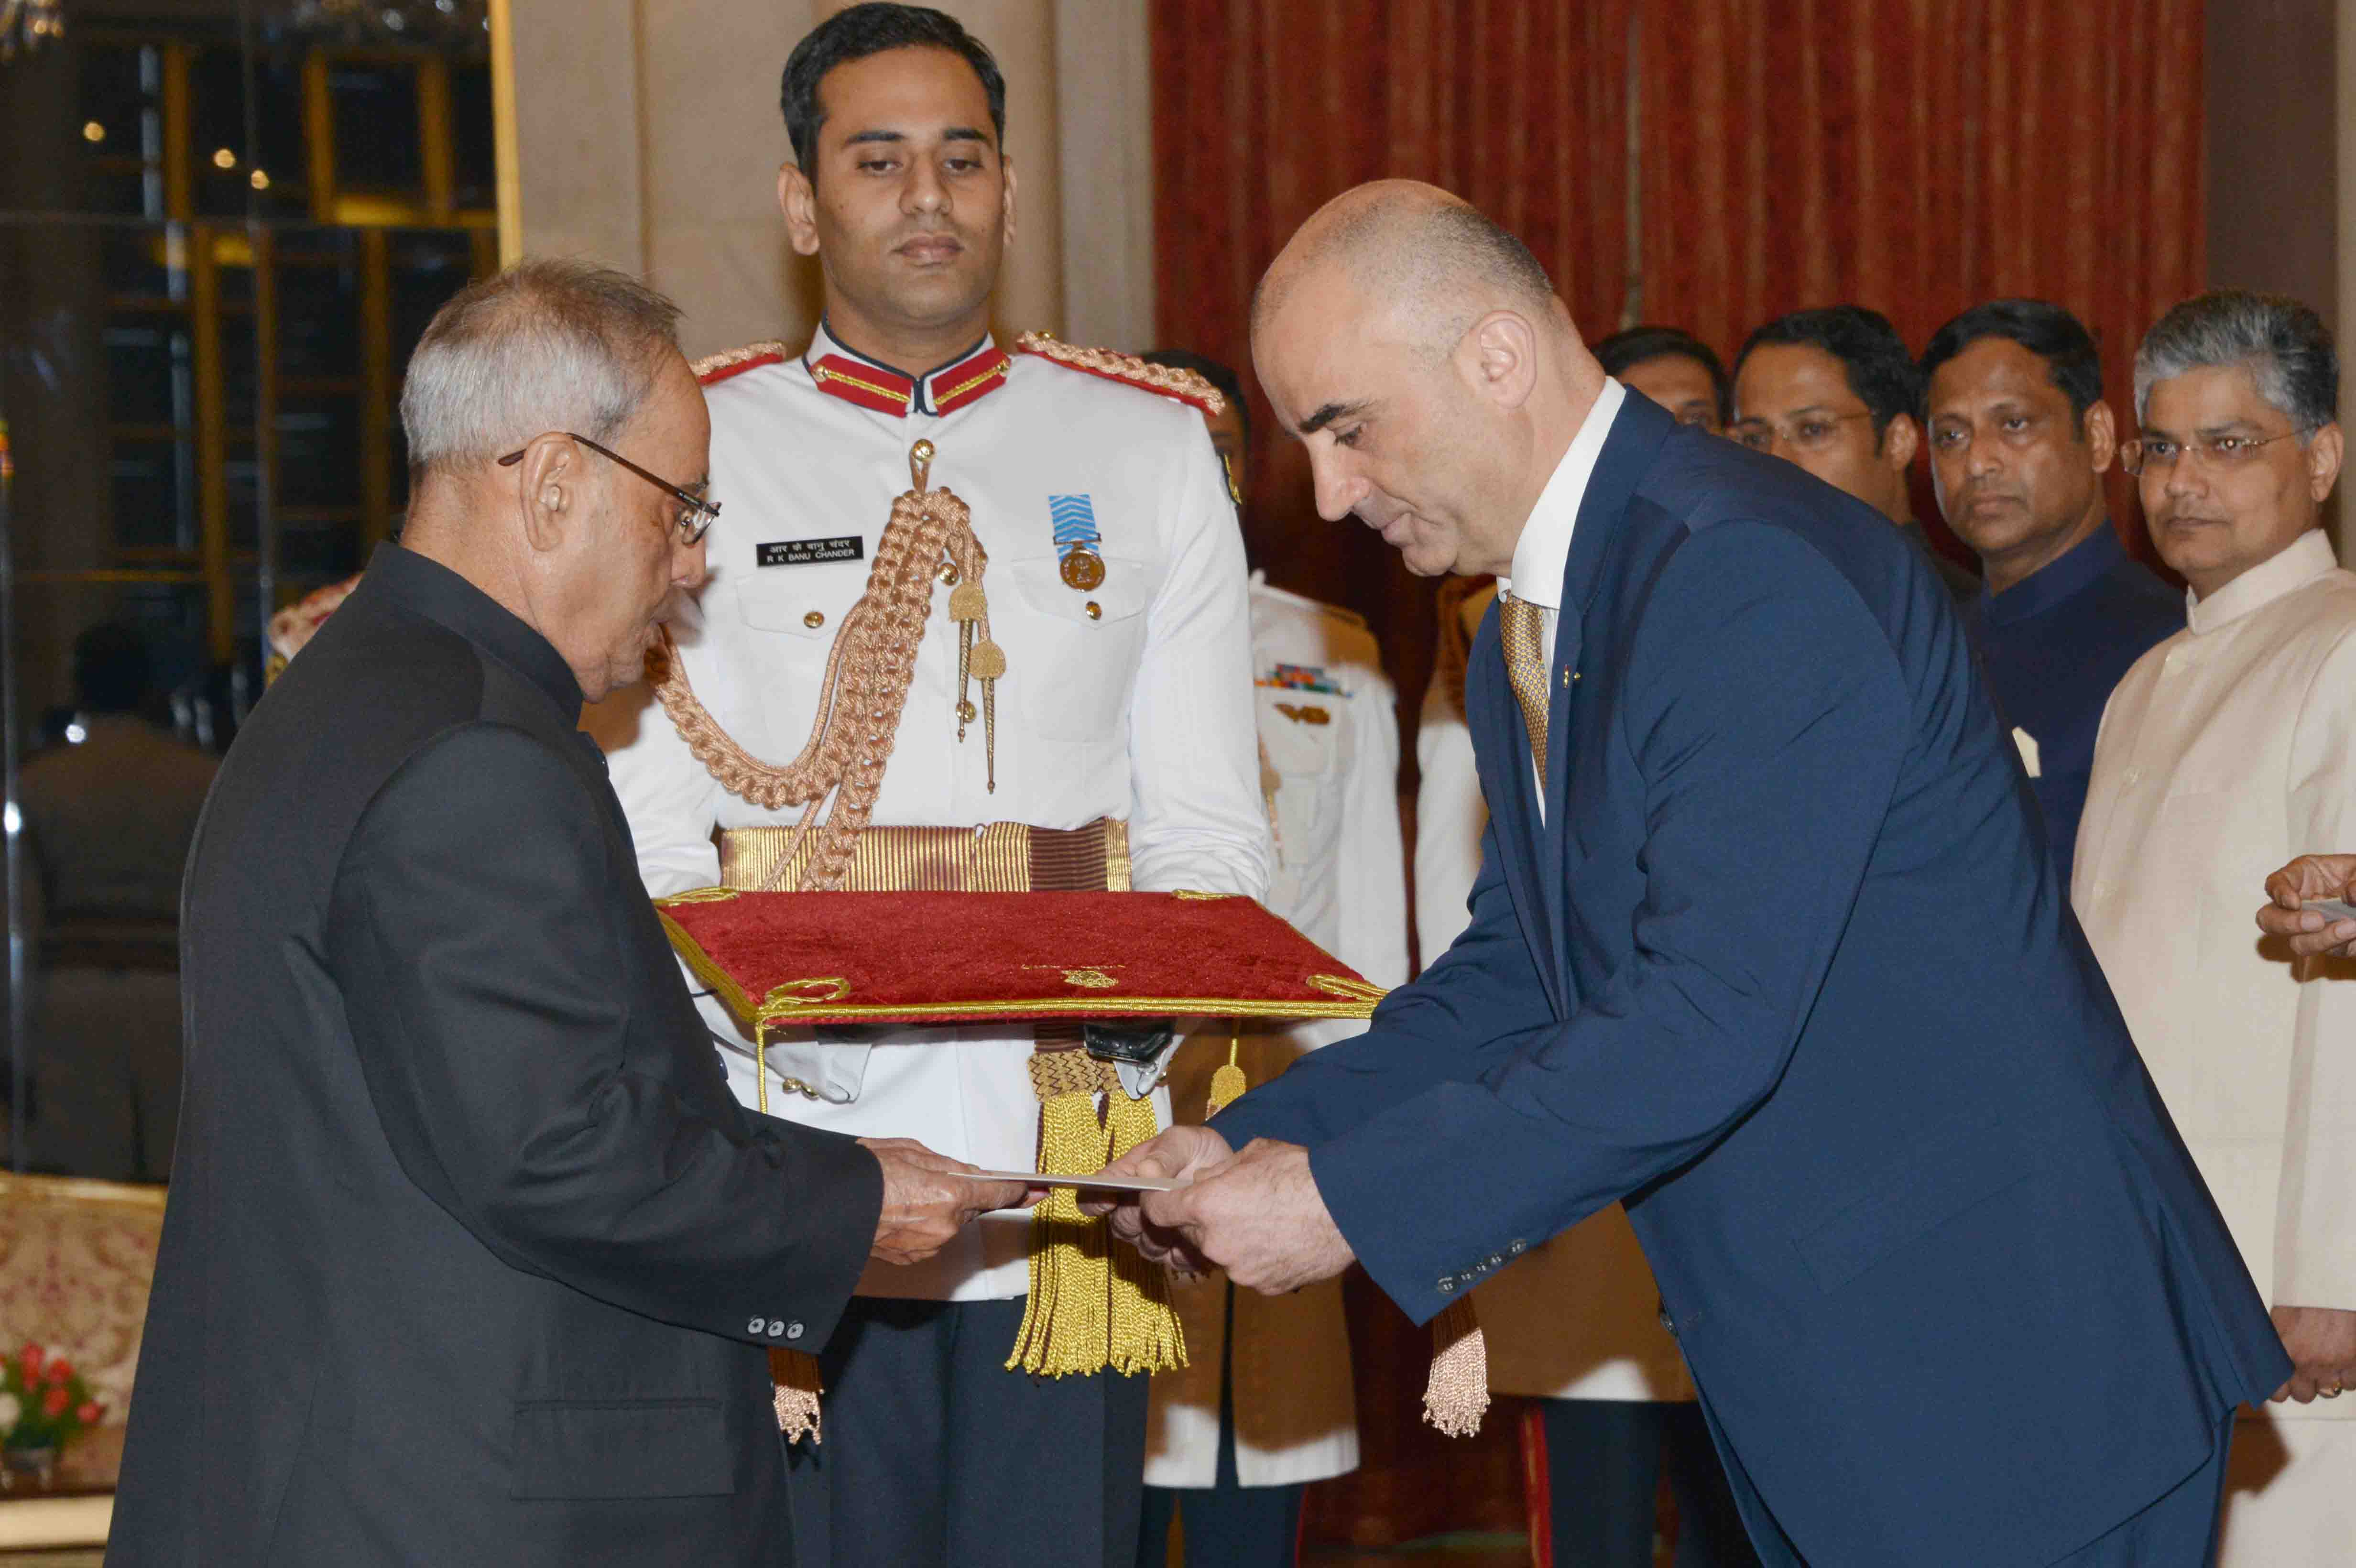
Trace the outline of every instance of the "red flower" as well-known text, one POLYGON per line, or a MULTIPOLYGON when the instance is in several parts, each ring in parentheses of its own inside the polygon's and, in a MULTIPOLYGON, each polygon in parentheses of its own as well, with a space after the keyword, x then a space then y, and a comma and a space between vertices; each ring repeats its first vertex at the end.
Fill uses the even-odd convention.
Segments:
POLYGON ((42 1400, 43 1413, 51 1418, 57 1418, 66 1410, 70 1402, 70 1392, 62 1387, 52 1387, 46 1392, 42 1400))
POLYGON ((25 1376, 29 1380, 38 1376, 45 1359, 44 1353, 39 1344, 27 1342, 19 1353, 20 1363, 25 1376))
POLYGON ((75 1413, 75 1419, 81 1425, 87 1427, 95 1426, 99 1422, 102 1413, 102 1408, 96 1401, 84 1403, 75 1413))
POLYGON ((62 1385, 72 1377, 72 1369, 69 1361, 61 1358, 48 1363, 46 1379, 51 1385, 62 1385))

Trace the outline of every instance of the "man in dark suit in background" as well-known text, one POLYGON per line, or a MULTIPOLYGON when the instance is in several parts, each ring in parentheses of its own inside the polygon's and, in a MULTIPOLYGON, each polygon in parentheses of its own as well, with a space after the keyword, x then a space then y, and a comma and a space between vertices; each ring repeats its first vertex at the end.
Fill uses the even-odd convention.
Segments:
POLYGON ((2288 1364, 2215 1207, 2160 1105, 2059 886, 2019 773, 1945 592, 1919 552, 1860 506, 1799 471, 1684 428, 1602 374, 1528 251, 1468 206, 1430 187, 1389 181, 1338 197, 1297 233, 1261 284, 1253 333, 1260 379, 1282 421, 1309 446, 1321 514, 1376 526, 1420 573, 1495 571, 1506 582, 1470 655, 1469 720, 1493 816, 1467 932, 1420 979, 1389 996, 1366 1035, 1316 1053, 1199 1128, 1176 1128, 1120 1163, 1194 1179, 1121 1214, 1148 1253, 1225 1265, 1237 1284, 1274 1292, 1358 1263, 1413 1318, 1427 1319, 1530 1246, 1619 1198, 1649 1257, 1752 1537, 1770 1563, 1898 1565, 2193 1564, 2209 1550, 2234 1403, 2271 1392, 2288 1364))
POLYGON ((936 1251, 978 1209, 1020 1200, 907 1142, 867 1143, 753 1115, 735 1104, 639 880, 628 833, 594 745, 574 730, 582 702, 637 677, 667 594, 701 578, 708 420, 666 301, 626 277, 578 263, 530 262, 461 293, 434 320, 411 363, 402 409, 417 482, 402 545, 380 549, 361 584, 259 708, 225 762, 198 831, 183 899, 186 1098, 108 1561, 112 1564, 790 1563, 791 1546, 766 1351, 823 1346, 869 1256, 905 1262, 936 1251))
POLYGON ((2100 723, 2112 691, 2140 655, 2185 625, 2185 597, 2127 553, 2110 520, 2104 479, 2118 450, 2114 413, 2104 399, 2100 353, 2090 331, 2062 307, 2037 299, 2002 299, 1973 306, 1936 331, 1921 359, 1933 481, 1947 525, 1982 560, 1983 587, 1965 606, 1965 620, 2037 798, 2062 886, 2068 888, 2100 723))

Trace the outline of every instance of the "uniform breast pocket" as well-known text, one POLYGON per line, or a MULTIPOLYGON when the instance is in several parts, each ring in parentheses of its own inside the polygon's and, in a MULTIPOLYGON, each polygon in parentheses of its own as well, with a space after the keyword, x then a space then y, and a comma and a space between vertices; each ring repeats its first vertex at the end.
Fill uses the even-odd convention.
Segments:
POLYGON ((736 584, 735 594, 740 617, 749 632, 765 685, 774 692, 771 704, 806 714, 814 704, 828 656, 843 618, 858 600, 866 583, 862 566, 829 566, 794 569, 770 576, 756 575, 736 584))
POLYGON ((1076 590, 1063 581, 1058 559, 1012 560, 990 569, 992 581, 1002 570, 1012 581, 1016 623, 992 600, 992 635, 1009 652, 1008 681, 1032 730, 1044 738, 1073 742, 1117 740, 1141 655, 1154 569, 1144 560, 1108 555, 1103 581, 1091 591, 1076 590))

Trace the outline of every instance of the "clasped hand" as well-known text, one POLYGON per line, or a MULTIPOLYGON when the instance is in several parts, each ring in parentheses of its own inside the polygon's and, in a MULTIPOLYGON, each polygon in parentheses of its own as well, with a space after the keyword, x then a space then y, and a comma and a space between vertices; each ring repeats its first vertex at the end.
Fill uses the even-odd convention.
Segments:
POLYGON ((939 1155, 916 1140, 905 1138, 862 1139, 859 1140, 877 1159, 884 1175, 884 1195, 870 1256, 878 1261, 903 1265, 919 1262, 935 1254, 966 1225, 984 1212, 1035 1202, 1042 1194, 1017 1182, 970 1180, 979 1168, 939 1155))
POLYGON ((1282 1294, 1340 1274, 1355 1255, 1329 1214, 1311 1172, 1307 1149, 1293 1144, 1258 1138, 1236 1154, 1221 1136, 1206 1127, 1179 1126, 1157 1136, 1108 1168, 1112 1173, 1174 1179, 1185 1184, 1171 1191, 1083 1201, 1086 1211, 1108 1215, 1113 1233, 1145 1257, 1192 1276, 1224 1267, 1233 1282, 1267 1295, 1282 1294))
POLYGON ((2257 912, 2257 924, 2267 933, 2286 937, 2294 955, 2327 955, 2356 958, 2356 921, 2329 920, 2322 912, 2304 908, 2306 900, 2329 898, 2356 902, 2356 854, 2304 855, 2269 876, 2265 886, 2270 901, 2257 912))

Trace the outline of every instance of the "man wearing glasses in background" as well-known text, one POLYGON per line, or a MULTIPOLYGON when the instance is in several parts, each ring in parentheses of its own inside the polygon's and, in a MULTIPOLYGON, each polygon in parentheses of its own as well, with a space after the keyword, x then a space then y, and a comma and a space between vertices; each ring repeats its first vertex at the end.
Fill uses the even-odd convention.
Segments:
POLYGON ((2260 941, 2251 927, 2250 890, 2286 859, 2356 843, 2356 576, 2338 568, 2320 516, 2342 464, 2335 345, 2314 311, 2283 297, 2217 292, 2179 304, 2146 335, 2134 383, 2141 436, 2123 445, 2159 554, 2188 581, 2188 626, 2141 656, 2114 691, 2101 726, 2072 888, 2072 901, 2155 1082, 2266 1298, 2296 1371, 2264 1411, 2244 1411, 2233 1446, 2221 1562, 2253 1568, 2356 1561, 2356 1401, 2340 1398, 2356 1376, 2356 967, 2293 955, 2280 936, 2260 941))
POLYGON ((1749 448, 1786 459, 1879 511, 1924 551, 1960 607, 1979 592, 1978 579, 1933 549, 1912 513, 1909 475, 1921 445, 1919 371, 1906 344, 1885 316, 1859 305, 1845 304, 1788 313, 1754 330, 1737 357, 1734 375, 1735 420, 1729 433, 1749 448))

